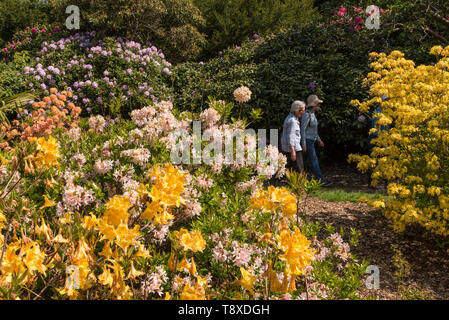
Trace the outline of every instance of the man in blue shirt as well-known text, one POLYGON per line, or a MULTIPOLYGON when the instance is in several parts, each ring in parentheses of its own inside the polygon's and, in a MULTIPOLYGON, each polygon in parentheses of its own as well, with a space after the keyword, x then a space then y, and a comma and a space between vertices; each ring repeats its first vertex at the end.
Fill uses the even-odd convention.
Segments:
POLYGON ((315 111, 319 109, 322 102, 316 95, 310 95, 307 100, 307 111, 301 119, 301 142, 302 148, 310 162, 315 179, 321 181, 325 186, 329 186, 333 184, 332 182, 327 180, 323 176, 320 168, 318 159, 315 148, 315 144, 317 141, 320 147, 324 147, 324 143, 318 134, 318 121, 315 115, 315 111))

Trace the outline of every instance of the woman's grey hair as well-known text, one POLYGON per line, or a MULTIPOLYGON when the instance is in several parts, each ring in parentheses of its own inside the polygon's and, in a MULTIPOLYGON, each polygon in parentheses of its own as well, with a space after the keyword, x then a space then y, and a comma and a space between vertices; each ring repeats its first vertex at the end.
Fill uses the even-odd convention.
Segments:
POLYGON ((306 105, 303 101, 294 101, 291 106, 291 108, 290 112, 293 113, 299 111, 303 109, 305 109, 306 105))

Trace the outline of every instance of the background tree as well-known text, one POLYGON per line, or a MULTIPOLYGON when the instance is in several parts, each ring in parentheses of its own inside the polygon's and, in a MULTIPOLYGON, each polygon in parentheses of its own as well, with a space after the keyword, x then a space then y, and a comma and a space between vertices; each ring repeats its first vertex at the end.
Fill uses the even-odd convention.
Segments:
POLYGON ((47 1, 31 0, 0 0, 0 47, 3 47, 5 43, 11 40, 13 35, 16 31, 21 30, 28 26, 32 26, 34 24, 44 24, 49 22, 49 16, 48 11, 49 7, 47 1))
POLYGON ((192 0, 201 11, 207 22, 205 28, 201 29, 206 33, 208 42, 203 55, 205 57, 209 57, 214 55, 219 51, 230 46, 239 44, 254 34, 263 35, 278 31, 283 28, 292 26, 297 22, 301 25, 311 21, 318 16, 317 11, 313 6, 313 0, 231 0, 227 1, 215 0, 192 0))
POLYGON ((424 32, 432 37, 442 44, 449 44, 449 5, 448 1, 440 0, 422 0, 418 2, 421 14, 421 19, 424 15, 427 19, 424 19, 422 26, 424 32))
POLYGON ((198 28, 204 25, 204 21, 199 10, 194 6, 190 0, 136 0, 132 1, 126 0, 51 0, 53 8, 53 16, 61 16, 66 17, 65 10, 68 5, 77 5, 80 9, 82 30, 95 30, 108 35, 120 36, 143 43, 150 42, 162 50, 171 62, 180 62, 194 57, 200 52, 205 40, 204 35, 199 32, 198 28))

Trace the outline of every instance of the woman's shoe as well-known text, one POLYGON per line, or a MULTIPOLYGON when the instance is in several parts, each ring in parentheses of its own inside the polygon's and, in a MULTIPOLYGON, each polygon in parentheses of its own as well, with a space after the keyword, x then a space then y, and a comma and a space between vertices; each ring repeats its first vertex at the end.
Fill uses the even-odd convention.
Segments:
POLYGON ((328 187, 334 184, 332 183, 334 182, 329 181, 325 181, 325 182, 323 186, 324 187, 328 187))

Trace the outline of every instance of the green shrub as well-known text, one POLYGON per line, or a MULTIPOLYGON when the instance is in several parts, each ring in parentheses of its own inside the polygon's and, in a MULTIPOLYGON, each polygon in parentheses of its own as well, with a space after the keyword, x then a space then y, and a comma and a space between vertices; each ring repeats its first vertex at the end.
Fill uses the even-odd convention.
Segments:
POLYGON ((75 103, 83 108, 83 112, 115 116, 119 114, 125 115, 133 109, 145 106, 162 98, 169 99, 170 91, 165 84, 168 80, 171 64, 165 60, 162 52, 154 46, 147 47, 133 41, 126 41, 120 38, 101 38, 94 32, 87 32, 64 38, 47 37, 41 43, 42 35, 28 41, 24 48, 32 51, 20 51, 12 55, 13 61, 6 63, 0 64, 0 94, 9 95, 28 90, 34 90, 38 93, 48 94, 48 90, 53 87, 63 90, 73 91, 75 103))
POLYGON ((48 23, 50 18, 48 13, 49 9, 48 3, 46 1, 32 0, 2 0, 0 3, 0 48, 3 48, 6 43, 12 40, 13 35, 16 31, 25 29, 25 27, 32 25, 48 23))
POLYGON ((227 1, 213 0, 195 0, 194 3, 201 11, 206 20, 206 26, 201 29, 207 36, 207 42, 203 56, 215 55, 218 51, 233 45, 237 45, 255 34, 263 35, 279 31, 281 28, 290 26, 296 23, 304 24, 311 21, 318 16, 312 0, 301 0, 303 1, 291 0, 284 1, 278 0, 231 0, 227 1))
POLYGON ((200 12, 189 0, 136 0, 132 1, 126 0, 98 0, 94 1, 88 0, 52 0, 54 17, 66 16, 64 11, 68 5, 77 5, 80 10, 81 18, 80 25, 81 31, 97 30, 104 36, 115 36, 119 35, 128 39, 143 43, 150 42, 154 45, 161 48, 170 60, 174 62, 183 61, 196 56, 200 51, 204 42, 204 36, 197 29, 205 23, 200 12))
MULTIPOLYGON (((359 120, 360 113, 348 103, 353 99, 363 99, 368 97, 368 90, 361 87, 363 79, 369 71, 369 53, 373 51, 390 51, 397 48, 404 49, 420 64, 430 59, 424 52, 431 46, 429 42, 419 43, 420 34, 416 33, 401 35, 394 31, 394 25, 399 21, 406 19, 406 12, 393 12, 388 15, 383 15, 381 29, 353 31, 354 23, 339 23, 340 16, 317 20, 302 27, 297 26, 264 38, 256 38, 246 42, 239 48, 225 50, 223 54, 205 63, 186 63, 176 67, 173 78, 176 104, 185 108, 201 110, 208 95, 221 99, 230 100, 235 89, 242 85, 248 86, 252 92, 252 105, 264 111, 263 119, 254 124, 259 127, 280 129, 293 100, 306 100, 308 95, 316 94, 325 101, 318 116, 320 123, 320 135, 326 142, 326 149, 334 160, 339 157, 344 158, 347 154, 356 150, 366 150, 369 125, 369 115, 359 120)), ((351 6, 348 10, 350 17, 356 18, 359 12, 354 12, 351 6)), ((251 110, 247 108, 244 112, 248 115, 251 110)))

